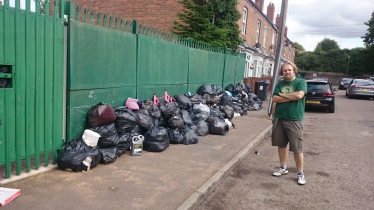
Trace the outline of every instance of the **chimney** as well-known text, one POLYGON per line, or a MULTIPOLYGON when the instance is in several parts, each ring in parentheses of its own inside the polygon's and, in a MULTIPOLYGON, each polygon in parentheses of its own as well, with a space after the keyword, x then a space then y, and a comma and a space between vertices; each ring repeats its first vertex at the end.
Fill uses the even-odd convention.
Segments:
POLYGON ((262 12, 263 12, 264 2, 264 0, 255 0, 255 4, 258 9, 262 12))
POLYGON ((267 16, 270 20, 273 24, 274 22, 274 18, 275 8, 274 3, 272 3, 270 2, 267 8, 267 16))
POLYGON ((280 27, 280 16, 278 13, 276 19, 276 24, 275 24, 279 29, 280 27))
POLYGON ((284 34, 287 38, 287 34, 288 28, 286 25, 285 28, 284 34))

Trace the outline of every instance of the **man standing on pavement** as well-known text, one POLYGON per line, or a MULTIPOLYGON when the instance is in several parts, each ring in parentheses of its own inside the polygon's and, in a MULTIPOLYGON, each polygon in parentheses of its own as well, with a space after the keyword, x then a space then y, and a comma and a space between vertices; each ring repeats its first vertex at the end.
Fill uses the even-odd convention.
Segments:
POLYGON ((305 101, 305 97, 307 90, 306 80, 296 77, 298 71, 296 66, 292 63, 284 63, 281 67, 280 75, 284 77, 284 79, 278 82, 274 89, 273 96, 273 100, 276 104, 274 118, 273 117, 272 140, 272 146, 278 146, 278 153, 280 161, 280 169, 272 174, 278 177, 282 175, 288 174, 287 161, 288 152, 286 148, 289 143, 289 150, 293 152, 296 165, 298 172, 298 184, 304 185, 306 182, 303 170, 303 165, 304 159, 302 142, 303 144, 303 129, 302 122, 304 119, 305 101))

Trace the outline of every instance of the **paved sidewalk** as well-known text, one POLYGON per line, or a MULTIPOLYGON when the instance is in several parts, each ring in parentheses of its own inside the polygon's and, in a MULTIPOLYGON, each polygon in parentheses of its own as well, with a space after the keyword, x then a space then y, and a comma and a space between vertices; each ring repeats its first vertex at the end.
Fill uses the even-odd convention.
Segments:
POLYGON ((63 171, 55 167, 42 173, 4 184, 4 179, 1 183, 3 187, 22 189, 21 195, 1 209, 27 210, 74 209, 88 209, 92 210, 99 209, 150 209, 155 210, 194 209, 219 183, 229 173, 234 169, 271 130, 271 121, 267 116, 268 101, 264 101, 264 107, 259 111, 249 111, 247 116, 238 117, 233 119, 236 129, 231 129, 226 136, 211 135, 200 137, 197 145, 171 145, 165 151, 158 153, 143 151, 142 156, 131 156, 129 151, 117 159, 115 163, 107 165, 100 164, 89 172, 80 173, 63 171))

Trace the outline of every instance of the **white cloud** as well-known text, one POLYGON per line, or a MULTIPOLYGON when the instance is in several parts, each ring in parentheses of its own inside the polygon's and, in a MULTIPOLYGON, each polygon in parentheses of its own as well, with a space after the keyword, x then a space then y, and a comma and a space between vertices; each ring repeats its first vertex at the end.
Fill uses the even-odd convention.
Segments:
MULTIPOLYGON (((300 43, 307 51, 313 51, 318 43, 325 38, 333 39, 337 42, 341 49, 348 48, 363 47, 363 43, 361 38, 366 32, 367 26, 363 24, 371 18, 371 14, 374 10, 374 0, 362 0, 358 1, 336 0, 332 1, 324 0, 289 0, 287 9, 286 24, 288 28, 288 37, 291 41, 300 43)), ((264 0, 264 12, 266 15, 266 9, 270 2, 274 3, 276 11, 276 15, 280 13, 282 0, 264 0)))

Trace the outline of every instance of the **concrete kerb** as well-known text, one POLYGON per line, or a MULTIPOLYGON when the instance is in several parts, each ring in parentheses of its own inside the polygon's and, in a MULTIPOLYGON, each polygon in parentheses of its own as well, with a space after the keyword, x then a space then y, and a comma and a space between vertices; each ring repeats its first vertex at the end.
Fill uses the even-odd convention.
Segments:
POLYGON ((221 182, 243 159, 247 157, 252 150, 271 132, 272 126, 271 124, 267 127, 258 135, 255 138, 224 166, 205 183, 195 192, 184 202, 176 210, 192 210, 196 208, 221 182))
POLYGON ((58 168, 57 164, 51 164, 46 167, 41 167, 37 170, 32 170, 29 172, 28 173, 24 172, 17 176, 12 174, 10 178, 9 179, 5 179, 0 181, 0 185, 8 184, 8 183, 16 181, 40 174, 54 169, 58 168))

